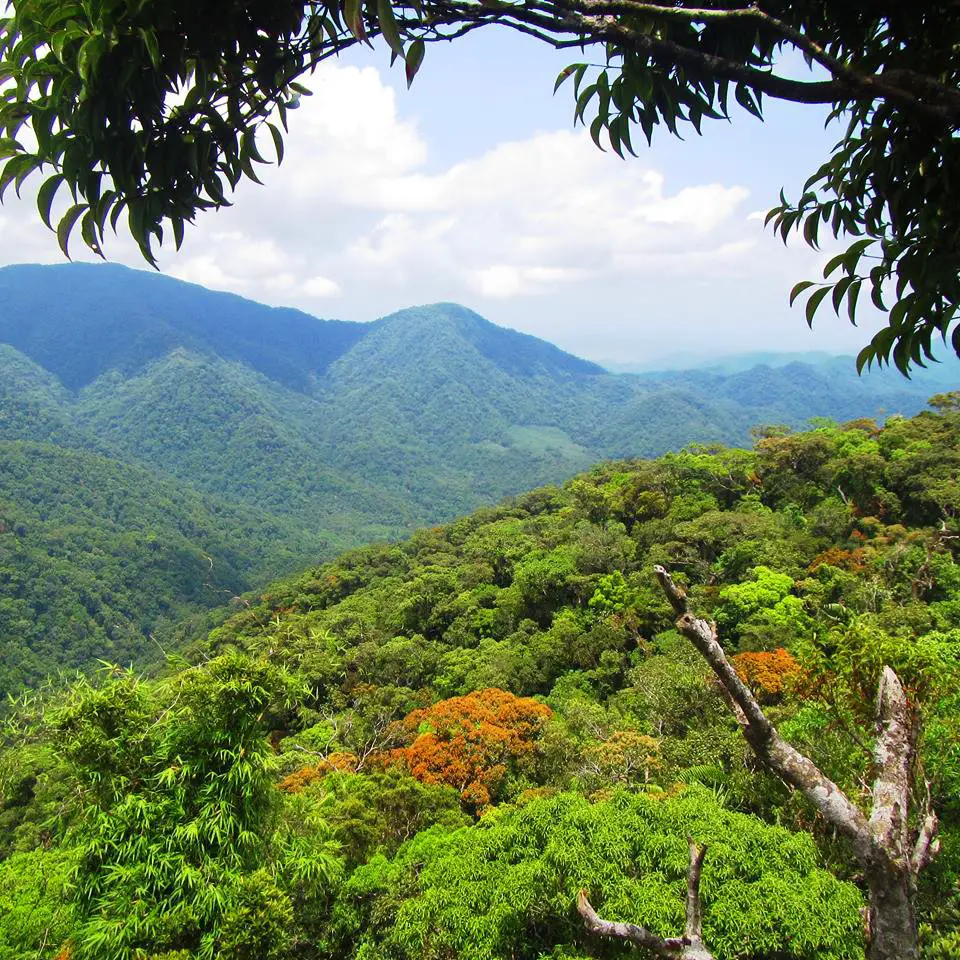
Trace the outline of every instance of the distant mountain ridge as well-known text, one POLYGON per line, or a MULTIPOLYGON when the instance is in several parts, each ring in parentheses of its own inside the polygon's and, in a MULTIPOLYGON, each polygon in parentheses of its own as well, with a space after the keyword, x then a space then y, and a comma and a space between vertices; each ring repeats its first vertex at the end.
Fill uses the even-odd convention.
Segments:
POLYGON ((0 437, 52 440, 140 463, 207 493, 297 519, 342 546, 447 518, 516 491, 563 478, 604 457, 653 456, 692 442, 744 443, 757 422, 781 422, 799 428, 813 415, 844 419, 920 410, 929 391, 919 382, 856 374, 831 361, 822 367, 798 364, 725 373, 708 369, 615 376, 540 339, 496 326, 465 307, 449 303, 409 308, 367 324, 319 319, 298 311, 274 308, 151 273, 112 265, 68 265, 1 268, 0 367, 32 385, 6 394, 0 437))
MULTIPOLYGON (((179 347, 246 363, 262 374, 296 390, 308 390, 310 382, 380 324, 416 324, 420 315, 416 307, 370 323, 319 319, 295 309, 269 307, 233 294, 215 291, 160 275, 113 265, 63 264, 59 265, 19 265, 0 268, 0 301, 5 305, 0 320, 0 342, 9 344, 55 375, 68 388, 76 391, 112 369, 128 375, 179 347)), ((573 356, 535 337, 494 326, 473 312, 454 304, 437 304, 481 354, 520 375, 533 375, 538 369, 600 374, 605 372, 601 366, 573 356)))
MULTIPOLYGON (((847 419, 920 411, 931 391, 920 380, 857 375, 838 363, 761 366, 731 374, 703 369, 618 376, 535 337, 498 327, 456 303, 413 307, 366 324, 317 319, 299 311, 273 308, 154 274, 108 265, 9 266, 0 270, 0 502, 10 521, 0 531, 0 643, 16 643, 18 624, 47 622, 20 597, 12 620, 1 615, 19 558, 29 556, 36 579, 44 580, 45 555, 51 563, 50 593, 79 598, 76 617, 108 635, 115 597, 137 596, 124 569, 149 569, 153 592, 169 591, 144 619, 128 611, 116 621, 133 625, 117 651, 135 652, 170 610, 184 616, 285 571, 361 543, 395 537, 546 483, 558 482, 605 458, 653 456, 694 443, 748 443, 750 428, 766 422, 802 427, 812 415, 847 419), (88 509, 78 532, 48 499, 54 488, 38 480, 31 500, 29 463, 60 478, 59 496, 70 496, 69 476, 111 491, 127 505, 143 501, 143 511, 127 508, 113 520, 109 498, 88 509), (164 569, 151 563, 144 528, 177 545, 164 569), (85 549, 122 557, 89 582, 85 549), (203 556, 228 578, 207 588, 197 582, 203 556), (30 535, 29 554, 15 532, 22 527, 30 535), (18 462, 18 471, 2 473, 4 458, 18 462), (179 510, 195 518, 185 528, 179 510)), ((50 663, 89 664, 91 652, 84 630, 60 618, 33 637, 32 673, 50 663)))
POLYGON ((267 307, 232 294, 217 292, 160 275, 113 265, 63 264, 59 265, 20 265, 0 268, 0 301, 5 305, 0 320, 0 338, 57 376, 67 388, 77 390, 112 369, 128 375, 179 347, 245 362, 265 375, 296 389, 306 389, 310 376, 320 372, 366 332, 364 325, 334 320, 325 322, 295 309, 267 307))

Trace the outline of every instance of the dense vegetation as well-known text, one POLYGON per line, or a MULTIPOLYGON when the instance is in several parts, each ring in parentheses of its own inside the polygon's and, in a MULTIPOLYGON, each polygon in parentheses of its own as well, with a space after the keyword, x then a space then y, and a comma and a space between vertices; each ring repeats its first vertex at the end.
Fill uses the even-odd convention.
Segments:
POLYGON ((575 960, 633 955, 586 932, 573 904, 582 887, 606 917, 643 923, 663 937, 682 930, 688 834, 708 846, 703 875, 704 936, 717 958, 764 960, 862 957, 862 879, 845 844, 799 799, 754 764, 705 665, 674 629, 672 612, 650 572, 660 562, 688 585, 695 609, 716 620, 726 651, 782 731, 853 797, 870 773, 874 699, 881 665, 896 668, 924 722, 919 761, 941 821, 942 852, 922 878, 918 898, 924 954, 930 960, 960 958, 960 561, 960 394, 935 397, 936 412, 837 426, 825 420, 806 433, 760 430, 754 450, 695 448, 656 459, 606 463, 557 487, 542 488, 397 543, 365 547, 274 586, 187 651, 188 661, 149 682, 120 668, 21 701, 8 719, 0 762, 0 957, 117 960, 224 958, 400 960, 575 960))
POLYGON ((843 419, 875 411, 912 413, 922 406, 931 377, 916 385, 875 373, 858 381, 848 360, 741 371, 614 376, 541 340, 497 327, 452 304, 409 310, 369 325, 324 321, 119 267, 35 267, 0 269, 0 442, 0 479, 2 595, 0 602, 0 695, 59 667, 91 666, 96 656, 141 664, 158 654, 170 624, 292 570, 362 543, 394 537, 545 482, 560 481, 605 456, 656 455, 689 442, 744 442, 755 421, 802 425, 812 412, 843 419))
POLYGON ((23 683, 34 684, 61 668, 94 666, 99 658, 127 664, 158 655, 178 622, 200 611, 229 604, 232 598, 267 580, 279 567, 295 569, 306 555, 324 553, 327 545, 317 536, 302 532, 290 521, 273 519, 251 508, 230 507, 140 469, 89 453, 46 444, 0 440, 0 695, 15 690, 23 683))

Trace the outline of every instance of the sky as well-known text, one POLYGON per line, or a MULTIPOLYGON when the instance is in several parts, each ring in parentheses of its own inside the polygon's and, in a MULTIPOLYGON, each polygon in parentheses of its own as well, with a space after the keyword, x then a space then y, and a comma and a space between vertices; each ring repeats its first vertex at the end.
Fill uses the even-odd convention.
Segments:
MULTIPOLYGON (((811 251, 798 241, 785 248, 761 220, 784 186, 794 198, 808 175, 827 157, 837 131, 824 129, 825 109, 770 103, 765 124, 740 111, 732 122, 705 122, 704 135, 679 141, 664 134, 626 160, 598 151, 583 128, 574 128, 572 88, 553 93, 554 78, 576 55, 503 30, 490 30, 431 47, 409 92, 399 64, 391 70, 386 49, 354 51, 306 81, 314 92, 290 118, 291 131, 283 165, 258 169, 266 187, 243 182, 229 209, 201 214, 180 252, 161 247, 158 263, 163 273, 275 305, 294 306, 320 317, 367 321, 409 306, 440 301, 461 302, 495 323, 543 337, 578 355, 603 363, 649 364, 679 355, 708 358, 753 350, 855 352, 866 343, 878 318, 866 316, 857 329, 823 309, 811 332, 800 307, 788 308, 789 289, 799 279, 816 278, 833 250, 811 251)), ((0 211, 0 264, 61 261, 55 238, 39 221, 28 185, 21 200, 11 194, 0 211)), ((123 236, 105 249, 111 260, 146 269, 133 244, 123 236)), ((86 260, 78 234, 70 252, 86 260)))

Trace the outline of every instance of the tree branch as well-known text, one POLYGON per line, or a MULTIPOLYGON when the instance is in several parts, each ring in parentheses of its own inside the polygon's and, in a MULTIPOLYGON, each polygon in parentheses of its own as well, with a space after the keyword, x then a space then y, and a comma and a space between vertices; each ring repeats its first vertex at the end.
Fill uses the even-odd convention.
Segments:
POLYGON ((936 79, 905 70, 863 74, 834 56, 807 33, 760 9, 758 4, 725 8, 685 7, 659 0, 529 0, 522 4, 490 0, 489 7, 447 0, 435 0, 430 9, 430 24, 498 23, 532 35, 557 47, 606 42, 646 55, 665 68, 680 66, 692 72, 742 83, 765 96, 797 103, 826 104, 844 100, 867 102, 884 99, 927 121, 955 125, 960 117, 960 93, 936 79), (623 19, 639 12, 693 23, 752 18, 830 72, 830 81, 806 81, 793 79, 647 32, 623 19), (571 34, 576 38, 562 41, 556 37, 571 34))
POLYGON ((916 725, 900 680, 891 668, 884 667, 879 685, 877 711, 880 730, 874 750, 877 773, 872 792, 873 802, 869 824, 875 843, 898 859, 906 857, 911 775, 915 747, 916 725))
POLYGON ((658 564, 654 569, 657 579, 678 616, 676 628, 693 643, 712 669, 731 705, 746 740, 759 760, 788 785, 804 794, 826 820, 851 842, 854 853, 862 865, 870 865, 882 853, 876 846, 867 820, 862 812, 845 794, 840 787, 822 773, 814 763, 781 737, 745 684, 739 678, 718 641, 714 624, 693 617, 689 611, 685 593, 675 585, 667 570, 658 564))
POLYGON ((696 943, 702 944, 702 904, 699 891, 703 861, 707 850, 706 845, 699 847, 692 837, 688 837, 689 857, 689 865, 687 883, 685 937, 691 944, 696 943))
POLYGON ((587 930, 596 935, 624 941, 643 947, 665 960, 715 960, 702 941, 702 907, 699 891, 703 860, 706 853, 706 846, 698 846, 692 838, 688 838, 689 852, 689 865, 687 875, 686 917, 685 932, 682 937, 661 938, 644 927, 630 923, 602 919, 589 902, 587 891, 582 889, 577 896, 576 906, 587 930))
POLYGON ((624 941, 646 948, 659 957, 668 959, 676 955, 668 946, 666 940, 657 936, 644 927, 630 923, 605 920, 600 917, 590 903, 585 889, 578 893, 576 905, 578 912, 584 921, 586 929, 593 934, 624 941))
POLYGON ((910 867, 915 878, 924 869, 940 850, 940 842, 937 836, 939 828, 939 820, 932 808, 929 782, 925 780, 925 800, 923 821, 911 855, 910 867))

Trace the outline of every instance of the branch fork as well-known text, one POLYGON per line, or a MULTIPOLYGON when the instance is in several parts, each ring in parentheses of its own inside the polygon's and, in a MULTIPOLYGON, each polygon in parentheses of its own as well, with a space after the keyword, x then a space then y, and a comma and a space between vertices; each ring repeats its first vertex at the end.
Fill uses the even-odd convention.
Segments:
POLYGON ((577 899, 577 909, 588 931, 596 935, 624 941, 646 948, 656 956, 668 960, 715 960, 712 954, 705 946, 702 939, 702 907, 699 890, 703 862, 707 849, 705 845, 698 845, 692 838, 688 838, 689 864, 687 876, 686 919, 684 933, 681 937, 661 938, 645 927, 630 923, 602 919, 590 903, 586 890, 580 890, 577 899))

